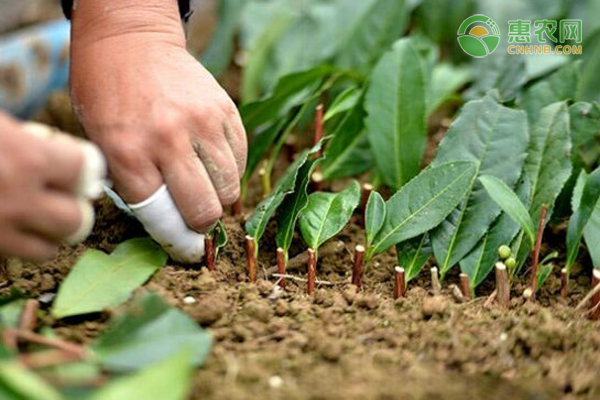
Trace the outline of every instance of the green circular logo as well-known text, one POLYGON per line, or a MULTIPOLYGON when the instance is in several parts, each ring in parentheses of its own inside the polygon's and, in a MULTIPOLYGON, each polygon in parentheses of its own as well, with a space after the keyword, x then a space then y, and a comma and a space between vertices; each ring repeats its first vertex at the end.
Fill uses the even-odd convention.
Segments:
POLYGON ((492 53, 498 46, 500 39, 500 32, 497 24, 490 18, 482 14, 476 14, 464 20, 458 31, 458 42, 465 53, 477 58, 482 58, 492 53), (475 23, 476 25, 472 27, 475 23))

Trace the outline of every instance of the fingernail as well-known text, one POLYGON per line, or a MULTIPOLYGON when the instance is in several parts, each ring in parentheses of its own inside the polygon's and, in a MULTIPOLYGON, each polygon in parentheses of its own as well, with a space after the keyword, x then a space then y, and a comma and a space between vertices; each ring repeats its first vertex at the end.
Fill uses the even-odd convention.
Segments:
POLYGON ((91 142, 81 141, 79 144, 84 156, 84 161, 77 186, 77 195, 83 197, 90 199, 98 199, 102 194, 107 171, 107 167, 105 159, 99 148, 91 142))

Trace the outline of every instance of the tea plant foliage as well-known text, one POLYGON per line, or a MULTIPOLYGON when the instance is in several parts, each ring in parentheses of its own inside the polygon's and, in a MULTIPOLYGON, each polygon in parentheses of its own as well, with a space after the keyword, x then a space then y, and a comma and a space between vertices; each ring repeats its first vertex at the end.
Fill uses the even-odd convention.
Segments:
POLYGON ((529 239, 532 246, 535 242, 536 238, 535 227, 527 209, 518 196, 501 180, 492 176, 481 176, 480 180, 486 190, 491 197, 502 209, 509 216, 516 222, 517 222, 529 239))
POLYGON ((383 225, 376 234, 372 244, 367 253, 367 260, 376 254, 381 253, 400 242, 420 235, 439 225, 464 197, 468 190, 472 185, 477 169, 477 164, 473 162, 453 162, 426 169, 404 186, 386 202, 386 213, 383 225))
POLYGON ((308 157, 318 152, 321 147, 321 142, 311 149, 301 153, 280 179, 270 195, 257 206, 250 218, 246 223, 245 227, 248 234, 254 238, 257 243, 263 235, 268 223, 274 215, 278 208, 283 202, 286 196, 294 192, 297 179, 300 170, 308 160, 308 157))
POLYGON ((408 240, 396 245, 398 264, 405 269, 405 282, 408 283, 419 274, 433 253, 428 234, 424 234, 408 240))
POLYGON ((325 158, 322 169, 323 177, 328 180, 344 178, 350 176, 356 176, 372 168, 374 162, 367 135, 364 122, 365 114, 362 102, 358 101, 352 109, 347 112, 332 134, 332 139, 328 144, 325 151, 325 158))
POLYGON ((421 159, 424 153, 426 142, 425 106, 426 94, 424 67, 413 39, 402 39, 394 44, 393 49, 384 55, 373 70, 370 86, 367 92, 365 106, 367 113, 366 123, 370 145, 374 154, 377 167, 386 185, 396 190, 419 173, 421 159))
POLYGON ((196 366, 201 365, 210 351, 212 341, 211 336, 199 327, 197 323, 179 309, 169 307, 157 294, 148 294, 141 297, 129 307, 127 312, 115 318, 108 329, 99 339, 93 347, 94 352, 103 368, 110 371, 125 372, 140 369, 171 358, 184 351, 189 355, 191 363, 196 366))
MULTIPOLYGON (((19 361, 8 359, 0 360, 0 398, 4 399, 29 400, 37 400, 41 399, 48 400, 64 400, 63 396, 39 376, 25 367, 19 361)), ((3 345, 0 345, 7 352, 3 345)))
POLYGON ((277 228, 276 242, 278 247, 283 249, 287 259, 287 253, 291 245, 297 222, 301 212, 305 209, 309 201, 307 190, 313 171, 319 161, 307 160, 304 166, 299 170, 295 187, 294 192, 287 196, 281 205, 277 212, 277 228))
POLYGON ((300 215, 299 225, 302 236, 310 248, 316 251, 326 241, 340 232, 350 219, 360 200, 360 187, 357 181, 353 181, 346 189, 338 193, 333 193, 317 192, 310 195, 307 206, 302 211, 300 215))
MULTIPOLYGON (((572 168, 570 157, 571 145, 568 110, 565 102, 557 102, 543 108, 540 113, 539 120, 532 126, 531 138, 523 171, 523 180, 522 185, 526 186, 525 203, 528 207, 534 226, 538 227, 541 207, 545 204, 551 209, 571 174, 572 168)), ((522 233, 517 239, 516 247, 517 260, 522 263, 531 249, 530 241, 522 240, 522 233)))
POLYGON ((183 351, 167 359, 135 374, 121 378, 106 386, 101 389, 93 395, 89 397, 89 400, 135 400, 150 399, 173 400, 185 400, 191 387, 193 370, 193 365, 190 361, 190 353, 183 351))
POLYGON ((367 202, 365 213, 365 229, 367 246, 370 247, 376 235, 380 230, 385 220, 386 214, 386 205, 384 200, 378 192, 372 191, 367 202))
MULTIPOLYGON (((432 165, 437 166, 443 163, 453 161, 470 161, 476 163, 476 176, 489 175, 502 179, 509 187, 515 184, 520 175, 525 157, 528 140, 527 120, 524 111, 510 109, 498 103, 492 94, 484 98, 467 103, 446 134, 439 147, 432 165)), ((478 180, 473 180, 467 190, 465 198, 437 228, 431 232, 432 247, 443 277, 448 270, 462 260, 477 244, 486 233, 493 222, 500 214, 500 208, 489 196, 478 180)))
POLYGON ((580 245, 581 237, 585 234, 589 250, 595 265, 597 265, 598 258, 594 257, 598 254, 597 243, 593 241, 598 237, 597 224, 599 212, 598 209, 598 200, 600 197, 600 168, 598 168, 589 175, 582 171, 578 179, 578 183, 574 191, 572 204, 575 211, 569 221, 567 232, 567 257, 565 266, 569 272, 576 259, 580 245))
POLYGON ((52 315, 56 318, 60 318, 102 311, 107 308, 116 307, 120 305, 130 297, 134 290, 144 283, 161 267, 166 263, 167 255, 163 250, 149 238, 142 238, 129 240, 118 245, 111 255, 92 249, 87 250, 71 271, 60 287, 52 309, 52 315))

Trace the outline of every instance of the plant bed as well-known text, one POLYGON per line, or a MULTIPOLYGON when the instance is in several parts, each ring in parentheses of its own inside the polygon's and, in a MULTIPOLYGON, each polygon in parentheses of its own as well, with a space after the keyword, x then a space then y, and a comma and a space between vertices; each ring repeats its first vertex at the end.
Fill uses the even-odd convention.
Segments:
MULTIPOLYGON (((362 231, 356 215, 335 240, 343 240, 345 250, 323 254, 320 260, 318 278, 336 284, 318 286, 314 296, 306 296, 306 284, 288 279, 285 292, 276 291, 274 280, 263 280, 261 271, 255 286, 246 282, 244 234, 239 218, 226 217, 225 222, 230 242, 218 258, 216 271, 172 265, 165 266, 140 291, 157 291, 168 303, 181 309, 206 328, 215 338, 214 349, 205 366, 195 374, 192 399, 309 398, 337 399, 392 398, 397 397, 459 399, 468 397, 487 399, 529 399, 535 394, 539 399, 593 398, 600 388, 598 381, 600 368, 598 326, 573 309, 590 287, 587 277, 574 275, 566 304, 559 299, 559 276, 551 276, 534 304, 516 296, 529 284, 525 278, 516 282, 509 311, 485 304, 494 285, 484 285, 474 300, 461 304, 454 300, 445 283, 458 283, 458 273, 447 275, 441 295, 432 296, 428 270, 424 270, 410 285, 405 298, 394 301, 392 267, 396 261, 392 255, 384 254, 374 259, 372 271, 364 276, 360 293, 350 284, 353 245, 362 242, 362 231), (184 304, 188 295, 195 299, 194 304, 184 304)), ((76 249, 63 249, 56 260, 41 265, 9 264, 8 269, 9 285, 1 289, 1 295, 16 287, 33 296, 54 290, 86 247, 112 250, 115 244, 142 233, 134 223, 104 200, 99 207, 100 222, 91 238, 76 249)), ((63 339, 87 344, 106 329, 108 313, 57 321, 47 316, 42 319, 63 339)), ((260 271, 275 265, 274 249, 266 247, 259 258, 260 271)), ((294 276, 305 277, 305 270, 289 272, 294 276)), ((275 235, 271 228, 266 235, 275 235)))

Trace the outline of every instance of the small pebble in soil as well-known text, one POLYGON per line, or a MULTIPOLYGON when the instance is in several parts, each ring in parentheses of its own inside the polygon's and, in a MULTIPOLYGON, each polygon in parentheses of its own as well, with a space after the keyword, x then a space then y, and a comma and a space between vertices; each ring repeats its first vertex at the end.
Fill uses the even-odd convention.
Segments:
POLYGON ((42 303, 46 304, 52 302, 55 297, 56 297, 56 293, 44 293, 39 296, 38 300, 42 303))
POLYGON ((258 290, 260 295, 264 297, 270 296, 273 292, 274 283, 264 280, 260 280, 256 283, 256 287, 258 290))
POLYGON ((422 308, 422 314, 424 318, 428 319, 436 315, 443 316, 448 308, 448 301, 442 296, 434 296, 430 297, 426 297, 423 301, 422 308))
POLYGON ((190 296, 186 296, 183 300, 183 303, 187 305, 190 305, 196 303, 196 299, 194 297, 190 296))
POLYGON ((276 376, 271 376, 268 380, 268 384, 270 388, 274 389, 278 389, 282 387, 284 383, 283 379, 279 376, 275 375, 276 376))
POLYGON ((343 295, 348 304, 352 304, 354 301, 356 297, 357 293, 357 287, 353 285, 349 285, 343 292, 343 295))

